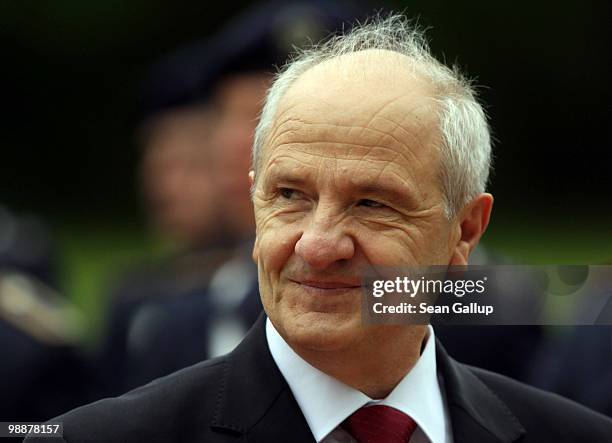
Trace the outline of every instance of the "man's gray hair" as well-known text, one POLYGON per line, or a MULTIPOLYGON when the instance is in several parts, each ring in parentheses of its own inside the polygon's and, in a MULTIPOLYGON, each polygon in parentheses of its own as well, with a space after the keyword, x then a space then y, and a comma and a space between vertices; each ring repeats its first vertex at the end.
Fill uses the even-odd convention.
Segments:
POLYGON ((442 64, 432 56, 423 33, 402 15, 393 15, 387 18, 377 18, 372 21, 355 25, 349 33, 333 37, 326 42, 298 52, 279 72, 267 94, 255 134, 252 157, 254 170, 257 177, 262 150, 273 124, 279 102, 290 87, 305 71, 325 61, 359 51, 376 49, 396 52, 409 58, 420 75, 430 81, 435 92, 433 98, 437 104, 441 143, 439 147, 441 155, 441 168, 440 173, 446 214, 450 220, 470 201, 485 190, 488 179, 491 162, 491 143, 486 114, 477 100, 476 93, 470 81, 463 76, 456 67, 450 68, 442 64))

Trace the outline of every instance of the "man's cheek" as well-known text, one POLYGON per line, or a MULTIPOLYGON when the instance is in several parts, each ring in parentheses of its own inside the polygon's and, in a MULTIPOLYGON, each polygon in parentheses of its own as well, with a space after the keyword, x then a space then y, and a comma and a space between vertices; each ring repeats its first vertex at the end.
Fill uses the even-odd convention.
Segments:
POLYGON ((423 249, 417 238, 405 232, 399 231, 393 235, 377 236, 373 235, 363 236, 360 245, 366 257, 369 264, 373 266, 394 267, 409 265, 414 265, 418 263, 423 249))
POLYGON ((258 255, 260 259, 271 272, 279 271, 294 252, 296 242, 299 237, 290 227, 284 226, 278 226, 273 229, 268 229, 261 233, 258 239, 258 255))

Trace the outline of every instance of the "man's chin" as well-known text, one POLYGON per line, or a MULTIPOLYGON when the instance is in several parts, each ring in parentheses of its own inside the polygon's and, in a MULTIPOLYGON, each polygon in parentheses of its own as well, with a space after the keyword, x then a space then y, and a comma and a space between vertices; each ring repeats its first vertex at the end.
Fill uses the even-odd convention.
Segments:
POLYGON ((284 338, 294 349, 299 348, 312 351, 337 351, 348 347, 357 339, 363 331, 360 316, 353 313, 308 312, 285 319, 283 331, 284 338))

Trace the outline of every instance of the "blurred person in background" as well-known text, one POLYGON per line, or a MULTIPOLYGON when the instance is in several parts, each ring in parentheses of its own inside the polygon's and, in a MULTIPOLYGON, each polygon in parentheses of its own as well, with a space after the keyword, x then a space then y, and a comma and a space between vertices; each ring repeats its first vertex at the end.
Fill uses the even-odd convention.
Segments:
POLYGON ((107 326, 98 366, 102 387, 99 396, 116 394, 207 358, 228 352, 240 341, 261 311, 255 266, 251 258, 254 224, 249 185, 245 178, 250 167, 250 153, 259 112, 275 66, 282 65, 293 46, 322 38, 356 17, 356 9, 337 2, 265 2, 250 9, 230 22, 210 39, 179 50, 156 65, 142 88, 139 139, 143 148, 142 187, 149 216, 154 229, 177 245, 179 252, 162 263, 127 273, 111 296, 107 326))
POLYGON ((46 224, 37 217, 17 215, 0 205, 0 348, 4 354, 0 362, 0 419, 4 421, 21 421, 46 420, 60 412, 77 406, 91 400, 85 388, 88 372, 85 360, 79 350, 84 334, 84 322, 80 312, 64 297, 57 291, 58 280, 55 245, 46 224))
POLYGON ((223 233, 219 221, 219 207, 221 202, 217 192, 214 157, 214 145, 209 138, 216 124, 216 115, 208 106, 193 104, 161 111, 149 118, 139 132, 139 143, 142 147, 141 178, 142 191, 150 223, 158 235, 169 240, 182 252, 204 250, 221 246, 229 241, 223 233))
POLYGON ((205 358, 207 349, 201 346, 176 348, 174 340, 185 341, 191 335, 201 336, 205 333, 209 310, 205 296, 212 275, 219 266, 230 258, 233 244, 222 217, 215 150, 217 146, 211 139, 217 123, 217 114, 206 97, 200 97, 195 83, 190 81, 183 66, 194 57, 201 58, 208 55, 198 46, 184 54, 180 52, 164 59, 153 68, 141 90, 141 111, 137 139, 141 152, 140 183, 149 223, 156 235, 170 245, 174 252, 157 263, 142 265, 124 274, 111 294, 107 326, 99 366, 102 383, 101 395, 117 393, 180 367, 180 361, 205 358), (157 348, 163 357, 152 362, 146 357, 151 346, 157 348), (192 324, 190 315, 203 327, 181 333, 181 326, 192 324), (178 328, 170 324, 176 319, 178 328), (178 355, 173 349, 181 350, 178 355))
POLYGON ((58 263, 58 253, 56 245, 52 239, 50 231, 46 223, 39 218, 31 215, 18 215, 0 204, 0 262, 3 268, 9 268, 18 269, 49 286, 55 289, 59 288, 58 263))

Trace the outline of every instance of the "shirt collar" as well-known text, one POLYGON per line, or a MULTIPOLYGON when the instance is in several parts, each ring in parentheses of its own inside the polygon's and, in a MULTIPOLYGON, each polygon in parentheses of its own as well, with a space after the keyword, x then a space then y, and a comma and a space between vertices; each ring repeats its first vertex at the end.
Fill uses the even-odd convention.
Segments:
POLYGON ((318 370, 303 359, 288 345, 276 330, 268 318, 266 324, 266 337, 273 359, 286 380, 317 442, 319 442, 337 427, 356 410, 367 404, 379 404, 393 407, 409 415, 432 443, 446 443, 449 425, 441 389, 438 380, 435 353, 435 339, 433 328, 429 326, 425 346, 416 364, 385 399, 373 400, 363 393, 318 370))

